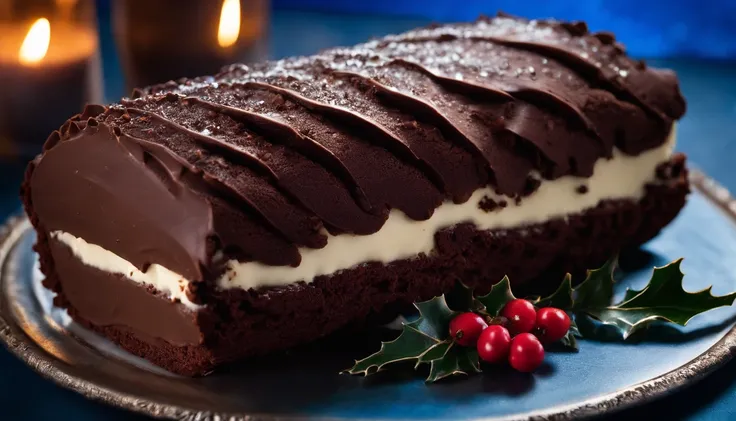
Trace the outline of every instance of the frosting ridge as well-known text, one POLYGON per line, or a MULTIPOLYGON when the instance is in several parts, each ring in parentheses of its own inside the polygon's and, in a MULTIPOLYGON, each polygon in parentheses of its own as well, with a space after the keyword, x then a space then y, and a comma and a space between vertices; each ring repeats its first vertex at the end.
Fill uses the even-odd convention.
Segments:
MULTIPOLYGON (((299 57, 253 65, 230 65, 217 75, 167 83, 136 91, 135 96, 107 107, 93 107, 74 118, 49 138, 45 153, 35 164, 37 172, 64 151, 71 156, 96 130, 110 132, 110 159, 127 161, 126 171, 139 171, 161 183, 157 188, 186 193, 186 199, 202 207, 194 240, 185 233, 187 259, 177 256, 173 271, 187 275, 193 283, 215 277, 232 261, 284 267, 300 267, 304 255, 329 246, 329 241, 340 236, 366 236, 379 232, 392 215, 400 214, 415 222, 428 221, 449 204, 476 206, 480 195, 519 206, 534 199, 537 190, 561 179, 592 180, 598 163, 640 156, 663 148, 675 122, 686 110, 676 79, 669 73, 655 70, 629 58, 610 35, 589 33, 585 25, 499 16, 465 24, 435 26, 387 37, 349 48, 335 48, 310 57, 299 57)), ((73 214, 65 221, 54 221, 48 228, 77 234, 73 214)), ((166 228, 172 221, 140 215, 142 219, 166 228)), ((120 255, 136 255, 135 245, 126 244, 120 255)), ((132 261, 143 270, 147 262, 132 261)), ((92 175, 82 174, 86 184, 92 175)), ((112 211, 110 218, 123 217, 112 211)))

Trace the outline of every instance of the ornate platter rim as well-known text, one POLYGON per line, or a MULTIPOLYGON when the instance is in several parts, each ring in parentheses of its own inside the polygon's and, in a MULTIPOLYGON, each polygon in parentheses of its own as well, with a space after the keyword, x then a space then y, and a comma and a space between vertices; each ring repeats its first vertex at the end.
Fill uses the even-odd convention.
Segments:
MULTIPOLYGON (((157 418, 184 420, 274 421, 281 420, 316 419, 311 417, 266 415, 262 414, 224 413, 213 411, 202 411, 156 401, 111 389, 75 375, 65 364, 44 351, 18 327, 9 309, 0 296, 0 339, 9 350, 35 371, 58 385, 76 392, 86 397, 106 404, 157 418)), ((736 326, 734 326, 713 346, 687 363, 667 373, 618 391, 595 397, 579 403, 557 406, 508 417, 480 418, 476 421, 503 421, 535 419, 564 421, 585 418, 626 408, 658 398, 698 381, 730 361, 736 354, 736 326)), ((699 170, 690 170, 691 186, 721 209, 736 222, 736 201, 725 188, 699 170)), ((0 230, 0 284, 7 282, 5 266, 11 251, 23 234, 32 227, 24 215, 10 218, 0 230)))

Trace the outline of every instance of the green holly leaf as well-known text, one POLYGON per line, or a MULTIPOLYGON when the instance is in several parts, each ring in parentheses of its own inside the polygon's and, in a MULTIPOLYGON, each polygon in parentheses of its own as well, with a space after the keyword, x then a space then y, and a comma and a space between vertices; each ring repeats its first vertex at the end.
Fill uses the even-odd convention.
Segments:
POLYGON ((568 273, 564 277, 562 282, 556 291, 548 297, 541 298, 531 301, 538 307, 554 307, 562 309, 568 309, 572 307, 573 303, 573 292, 571 279, 571 275, 568 273))
POLYGON ((452 343, 447 349, 444 355, 440 358, 431 361, 430 372, 426 380, 428 382, 434 382, 453 375, 466 375, 481 372, 479 364, 479 358, 475 349, 470 347, 462 347, 452 343))
POLYGON ((446 354, 448 350, 453 344, 453 342, 449 340, 435 344, 431 347, 423 354, 417 359, 417 363, 415 364, 415 368, 419 367, 422 363, 430 363, 434 360, 440 359, 446 354))
POLYGON ((617 259, 615 257, 605 263, 601 268, 587 271, 586 279, 574 289, 572 294, 573 300, 571 309, 578 310, 594 309, 610 306, 613 296, 614 272, 617 266, 617 259))
POLYGON ((444 295, 426 301, 414 304, 419 311, 419 317, 415 320, 406 325, 413 328, 441 342, 449 336, 449 324, 456 312, 452 311, 447 304, 444 295))
POLYGON ((691 293, 684 290, 682 286, 683 274, 680 269, 681 259, 679 259, 661 268, 655 268, 651 279, 647 286, 639 291, 632 291, 627 294, 627 299, 619 304, 596 309, 587 309, 586 312, 603 323, 616 326, 622 330, 624 339, 636 331, 658 320, 667 321, 684 326, 695 316, 703 312, 719 307, 732 305, 736 297, 736 292, 722 296, 713 296, 710 287, 700 291, 691 293))
POLYGON ((357 360, 347 373, 368 375, 382 370, 386 365, 398 362, 416 360, 417 367, 422 361, 430 361, 445 354, 446 349, 437 348, 449 335, 449 323, 455 313, 448 306, 443 295, 424 302, 416 303, 415 307, 419 310, 419 317, 412 322, 403 324, 402 331, 398 338, 389 342, 383 342, 379 351, 361 360, 357 360), (428 353, 431 358, 422 360, 422 356, 428 353))
POLYGON ((568 333, 572 334, 574 337, 578 338, 582 338, 583 336, 580 331, 577 325, 575 318, 571 316, 571 325, 569 329, 568 333))
POLYGON ((642 292, 641 290, 636 290, 628 288, 627 288, 625 292, 624 299, 621 301, 623 302, 627 301, 634 297, 642 292))
POLYGON ((453 288, 449 293, 445 294, 445 298, 447 303, 450 308, 459 312, 474 311, 479 312, 484 310, 483 304, 478 301, 473 294, 473 289, 461 282, 457 282, 453 288))
MULTIPOLYGON (((589 322, 596 319, 605 324, 618 327, 625 337, 657 320, 686 325, 691 318, 703 312, 719 307, 732 305, 736 299, 736 292, 723 296, 713 296, 710 288, 696 292, 686 292, 682 286, 683 275, 680 269, 681 259, 655 270, 647 286, 640 290, 627 290, 623 302, 611 305, 616 264, 615 257, 599 269, 588 271, 585 279, 577 288, 572 288, 571 276, 567 274, 555 292, 546 297, 530 297, 529 300, 539 307, 556 307, 567 311, 571 316, 571 326, 565 337, 559 341, 559 345, 577 350, 577 338, 582 337, 576 322, 589 322)), ((415 304, 420 316, 412 322, 403 323, 401 333, 395 340, 382 343, 380 350, 364 359, 356 361, 354 366, 345 372, 367 375, 380 371, 390 364, 402 361, 413 361, 415 369, 424 364, 431 365, 426 382, 432 382, 454 375, 480 372, 479 359, 475 347, 460 347, 449 338, 449 322, 460 312, 471 311, 496 318, 506 303, 515 298, 511 290, 509 279, 505 277, 493 286, 489 293, 480 297, 474 297, 470 288, 460 283, 447 297, 441 296, 415 304)))
POLYGON ((385 366, 393 363, 418 359, 425 353, 441 342, 435 338, 429 336, 410 326, 404 325, 402 332, 397 339, 389 342, 383 342, 379 351, 361 360, 357 360, 351 368, 345 371, 350 374, 357 374, 368 375, 373 374, 384 369, 385 366))
POLYGON ((577 337, 582 337, 580 333, 574 319, 571 317, 571 325, 568 331, 564 337, 559 341, 561 345, 565 347, 574 350, 576 353, 578 350, 577 337))
POLYGON ((574 351, 574 352, 578 352, 579 349, 578 346, 576 337, 570 332, 569 332, 558 342, 564 347, 574 351))
POLYGON ((485 307, 485 311, 492 317, 498 316, 499 313, 506 303, 514 299, 515 298, 511 291, 509 278, 506 275, 502 280, 492 286, 491 291, 486 295, 476 298, 485 307))

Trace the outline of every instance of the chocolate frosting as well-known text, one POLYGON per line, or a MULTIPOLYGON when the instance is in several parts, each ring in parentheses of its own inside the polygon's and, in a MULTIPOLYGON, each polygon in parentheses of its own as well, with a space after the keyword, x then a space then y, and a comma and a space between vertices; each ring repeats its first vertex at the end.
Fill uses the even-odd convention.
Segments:
POLYGON ((381 228, 390 209, 398 209, 414 220, 428 219, 443 200, 466 201, 476 189, 489 185, 516 202, 535 190, 541 179, 553 179, 566 175, 591 176, 596 159, 610 157, 614 147, 633 155, 662 144, 686 106, 673 73, 652 69, 628 56, 610 33, 589 33, 585 24, 525 20, 501 15, 466 24, 434 26, 376 40, 350 48, 336 48, 311 57, 293 58, 250 66, 232 64, 215 76, 177 81, 135 91, 134 97, 108 107, 90 107, 48 138, 45 154, 34 162, 33 203, 44 226, 73 233, 113 251, 142 268, 155 261, 195 281, 213 277, 228 259, 253 260, 272 265, 299 265, 299 247, 319 248, 327 244, 326 232, 368 235, 381 228))
POLYGON ((58 276, 64 280, 63 294, 75 311, 100 326, 113 326, 122 327, 153 343, 162 340, 177 346, 198 345, 202 343, 203 336, 197 323, 196 312, 176 304, 150 286, 141 285, 130 281, 123 274, 109 273, 83 264, 64 243, 51 239, 49 245, 58 276))
POLYGON ((204 198, 171 179, 169 173, 142 170, 141 165, 145 159, 144 151, 123 135, 118 136, 113 131, 90 120, 89 124, 68 141, 59 143, 36 164, 31 182, 33 208, 48 231, 61 230, 66 231, 109 250, 117 250, 121 256, 143 270, 153 263, 175 268, 178 273, 189 279, 201 279, 200 263, 206 262, 206 248, 203 241, 212 229, 212 211, 204 198), (163 175, 167 180, 158 180, 156 175, 163 175))

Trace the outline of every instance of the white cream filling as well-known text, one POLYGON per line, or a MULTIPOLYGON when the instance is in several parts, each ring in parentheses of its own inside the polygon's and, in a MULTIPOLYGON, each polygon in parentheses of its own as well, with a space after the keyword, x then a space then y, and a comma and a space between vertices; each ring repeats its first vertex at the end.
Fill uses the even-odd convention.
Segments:
POLYGON ((87 265, 109 273, 121 274, 132 281, 142 284, 149 284, 172 299, 177 299, 191 309, 196 309, 201 307, 187 299, 186 292, 189 282, 182 276, 158 264, 151 264, 144 273, 131 263, 112 252, 98 245, 88 243, 83 239, 62 231, 52 231, 51 236, 69 247, 75 256, 87 265))
POLYGON ((645 194, 645 185, 655 180, 655 169, 659 164, 668 160, 672 154, 676 137, 674 127, 668 140, 659 147, 632 157, 614 149, 612 159, 600 159, 595 163, 593 175, 588 178, 565 176, 552 181, 543 181, 536 192, 522 200, 518 205, 507 199, 508 206, 489 212, 480 209, 478 204, 485 196, 497 201, 505 198, 494 193, 492 188, 478 189, 467 202, 460 204, 447 202, 438 207, 429 219, 422 221, 412 220, 399 210, 392 210, 386 222, 380 230, 373 234, 364 236, 347 234, 328 237, 327 245, 320 249, 300 248, 302 260, 298 267, 270 266, 255 262, 244 263, 233 260, 228 263, 228 269, 219 281, 221 288, 253 288, 265 286, 281 286, 300 281, 310 282, 317 276, 330 274, 367 262, 389 262, 414 257, 422 253, 429 253, 433 250, 435 233, 444 228, 463 223, 473 223, 481 230, 513 228, 547 221, 556 218, 578 213, 595 206, 604 199, 640 199, 645 194), (581 185, 587 186, 588 192, 581 195, 576 189, 581 185))
MULTIPOLYGON (((645 193, 645 185, 656 180, 655 173, 656 167, 670 158, 675 144, 675 128, 662 146, 631 157, 615 149, 611 159, 601 159, 596 162, 593 175, 587 178, 567 176, 551 181, 543 181, 537 190, 518 204, 494 193, 492 188, 484 188, 475 192, 467 202, 460 204, 447 202, 438 207, 429 219, 422 221, 411 220, 402 211, 392 210, 382 228, 374 234, 361 236, 349 234, 329 235, 327 245, 320 249, 300 248, 302 259, 299 267, 270 266, 255 262, 244 263, 233 260, 227 263, 228 268, 218 282, 221 288, 254 288, 268 286, 282 286, 301 281, 311 282, 316 276, 332 274, 367 262, 390 262, 414 257, 422 253, 429 253, 433 250, 435 233, 444 228, 463 223, 472 223, 482 230, 517 228, 579 213, 596 206, 603 200, 616 199, 639 200, 645 193), (488 212, 479 208, 478 203, 486 197, 498 201, 506 199, 507 207, 488 212), (588 191, 583 195, 576 190, 584 184, 588 191)), ((181 276, 155 263, 144 273, 125 260, 111 252, 66 232, 56 231, 52 235, 69 246, 85 264, 110 272, 122 274, 136 282, 148 284, 193 308, 198 307, 188 300, 185 293, 188 282, 181 276)))

